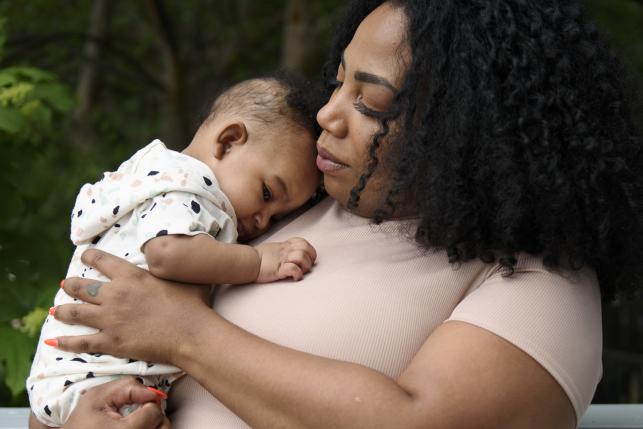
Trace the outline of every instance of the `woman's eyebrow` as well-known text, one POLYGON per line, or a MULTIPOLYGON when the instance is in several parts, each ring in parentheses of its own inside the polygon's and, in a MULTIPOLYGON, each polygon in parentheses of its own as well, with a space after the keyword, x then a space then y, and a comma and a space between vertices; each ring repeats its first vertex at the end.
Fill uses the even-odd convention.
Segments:
MULTIPOLYGON (((390 90, 395 94, 398 92, 398 89, 393 86, 389 81, 382 77, 374 74, 361 71, 355 71, 354 76, 355 80, 362 82, 383 86, 390 90)), ((344 70, 346 70, 346 63, 344 54, 342 51, 341 60, 341 64, 344 70)))

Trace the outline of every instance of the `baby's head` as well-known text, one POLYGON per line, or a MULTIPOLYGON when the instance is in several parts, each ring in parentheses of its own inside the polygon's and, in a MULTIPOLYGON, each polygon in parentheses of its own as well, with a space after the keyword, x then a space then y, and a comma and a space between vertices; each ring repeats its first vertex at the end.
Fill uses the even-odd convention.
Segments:
POLYGON ((184 153, 202 161, 211 168, 222 190, 228 197, 235 211, 238 222, 239 241, 247 241, 266 232, 274 219, 281 217, 303 205, 312 197, 319 185, 321 177, 316 165, 316 140, 320 132, 314 116, 324 102, 322 94, 291 76, 280 74, 271 77, 251 79, 236 84, 219 95, 212 104, 206 119, 202 123, 184 153))

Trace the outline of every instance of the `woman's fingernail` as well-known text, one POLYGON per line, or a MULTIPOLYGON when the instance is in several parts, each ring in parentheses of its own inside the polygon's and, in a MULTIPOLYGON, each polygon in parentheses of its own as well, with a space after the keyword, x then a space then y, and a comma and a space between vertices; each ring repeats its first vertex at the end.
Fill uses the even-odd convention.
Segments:
POLYGON ((147 389, 155 393, 160 396, 164 399, 166 399, 168 398, 167 394, 157 389, 148 386, 147 389))
POLYGON ((64 282, 65 280, 64 279, 60 281, 60 288, 63 288, 64 286, 64 282))
POLYGON ((49 346, 57 348, 59 344, 59 343, 58 339, 48 339, 44 340, 44 343, 49 346))
POLYGON ((54 316, 55 316, 56 308, 57 307, 50 307, 49 311, 49 315, 54 316))

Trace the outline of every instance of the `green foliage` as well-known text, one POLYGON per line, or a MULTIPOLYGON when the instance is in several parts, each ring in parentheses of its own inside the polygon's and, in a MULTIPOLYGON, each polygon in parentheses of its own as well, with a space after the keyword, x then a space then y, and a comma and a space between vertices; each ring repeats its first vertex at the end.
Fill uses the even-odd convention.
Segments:
POLYGON ((0 326, 0 344, 9 345, 11 347, 4 347, 0 348, 0 360, 3 364, 0 375, 3 375, 4 381, 13 396, 19 395, 24 389, 24 381, 29 372, 29 365, 24 365, 29 362, 29 358, 33 349, 33 340, 19 331, 9 326, 0 326))
MULTIPOLYGON (((0 197, 4 203, 0 207, 0 301, 0 379, 14 398, 24 392, 24 380, 28 373, 37 335, 56 286, 55 278, 61 276, 58 266, 52 273, 50 260, 56 261, 56 255, 68 255, 68 249, 61 248, 61 230, 51 227, 54 215, 58 217, 60 210, 51 191, 61 185, 60 179, 51 176, 55 169, 49 168, 59 155, 53 153, 50 145, 60 133, 59 126, 63 114, 73 106, 73 99, 68 88, 62 84, 50 73, 32 67, 9 67, 0 70, 0 145, 3 155, 0 159, 0 197), (32 234, 38 234, 38 243, 34 245, 32 234), (45 282, 54 287, 42 288, 45 282)), ((4 35, 0 21, 0 54, 4 35)))
POLYGON ((23 144, 38 144, 51 131, 55 114, 59 112, 65 112, 71 108, 73 101, 67 88, 56 80, 52 74, 35 68, 25 67, 13 67, 0 70, 0 134, 0 140, 8 140, 7 144, 19 146, 23 144))

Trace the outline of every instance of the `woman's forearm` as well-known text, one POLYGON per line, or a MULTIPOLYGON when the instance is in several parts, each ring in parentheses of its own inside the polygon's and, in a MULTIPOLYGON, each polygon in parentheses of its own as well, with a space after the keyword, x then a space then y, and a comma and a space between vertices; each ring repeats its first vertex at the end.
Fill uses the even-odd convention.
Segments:
POLYGON ((99 330, 98 334, 56 338, 53 345, 65 351, 106 353, 143 360, 171 363, 184 369, 225 405, 254 427, 340 428, 381 427, 458 429, 463 427, 490 428, 572 428, 575 422, 574 409, 565 392, 551 374, 527 353, 488 330, 463 322, 443 323, 431 333, 396 381, 363 366, 311 355, 276 345, 253 335, 226 321, 203 303, 203 288, 190 285, 179 285, 159 279, 119 258, 96 250, 83 253, 83 262, 116 279, 98 290, 95 281, 77 278, 66 279, 64 289, 70 296, 83 300, 86 304, 67 304, 56 307, 54 318, 65 323, 87 325, 99 330))
POLYGON ((215 313, 210 312, 197 326, 208 326, 208 329, 195 330, 191 341, 185 343, 178 353, 175 364, 185 370, 230 409, 253 427, 338 428, 414 427, 414 398, 393 380, 375 371, 362 366, 311 355, 276 345, 246 332, 226 321, 215 313))

